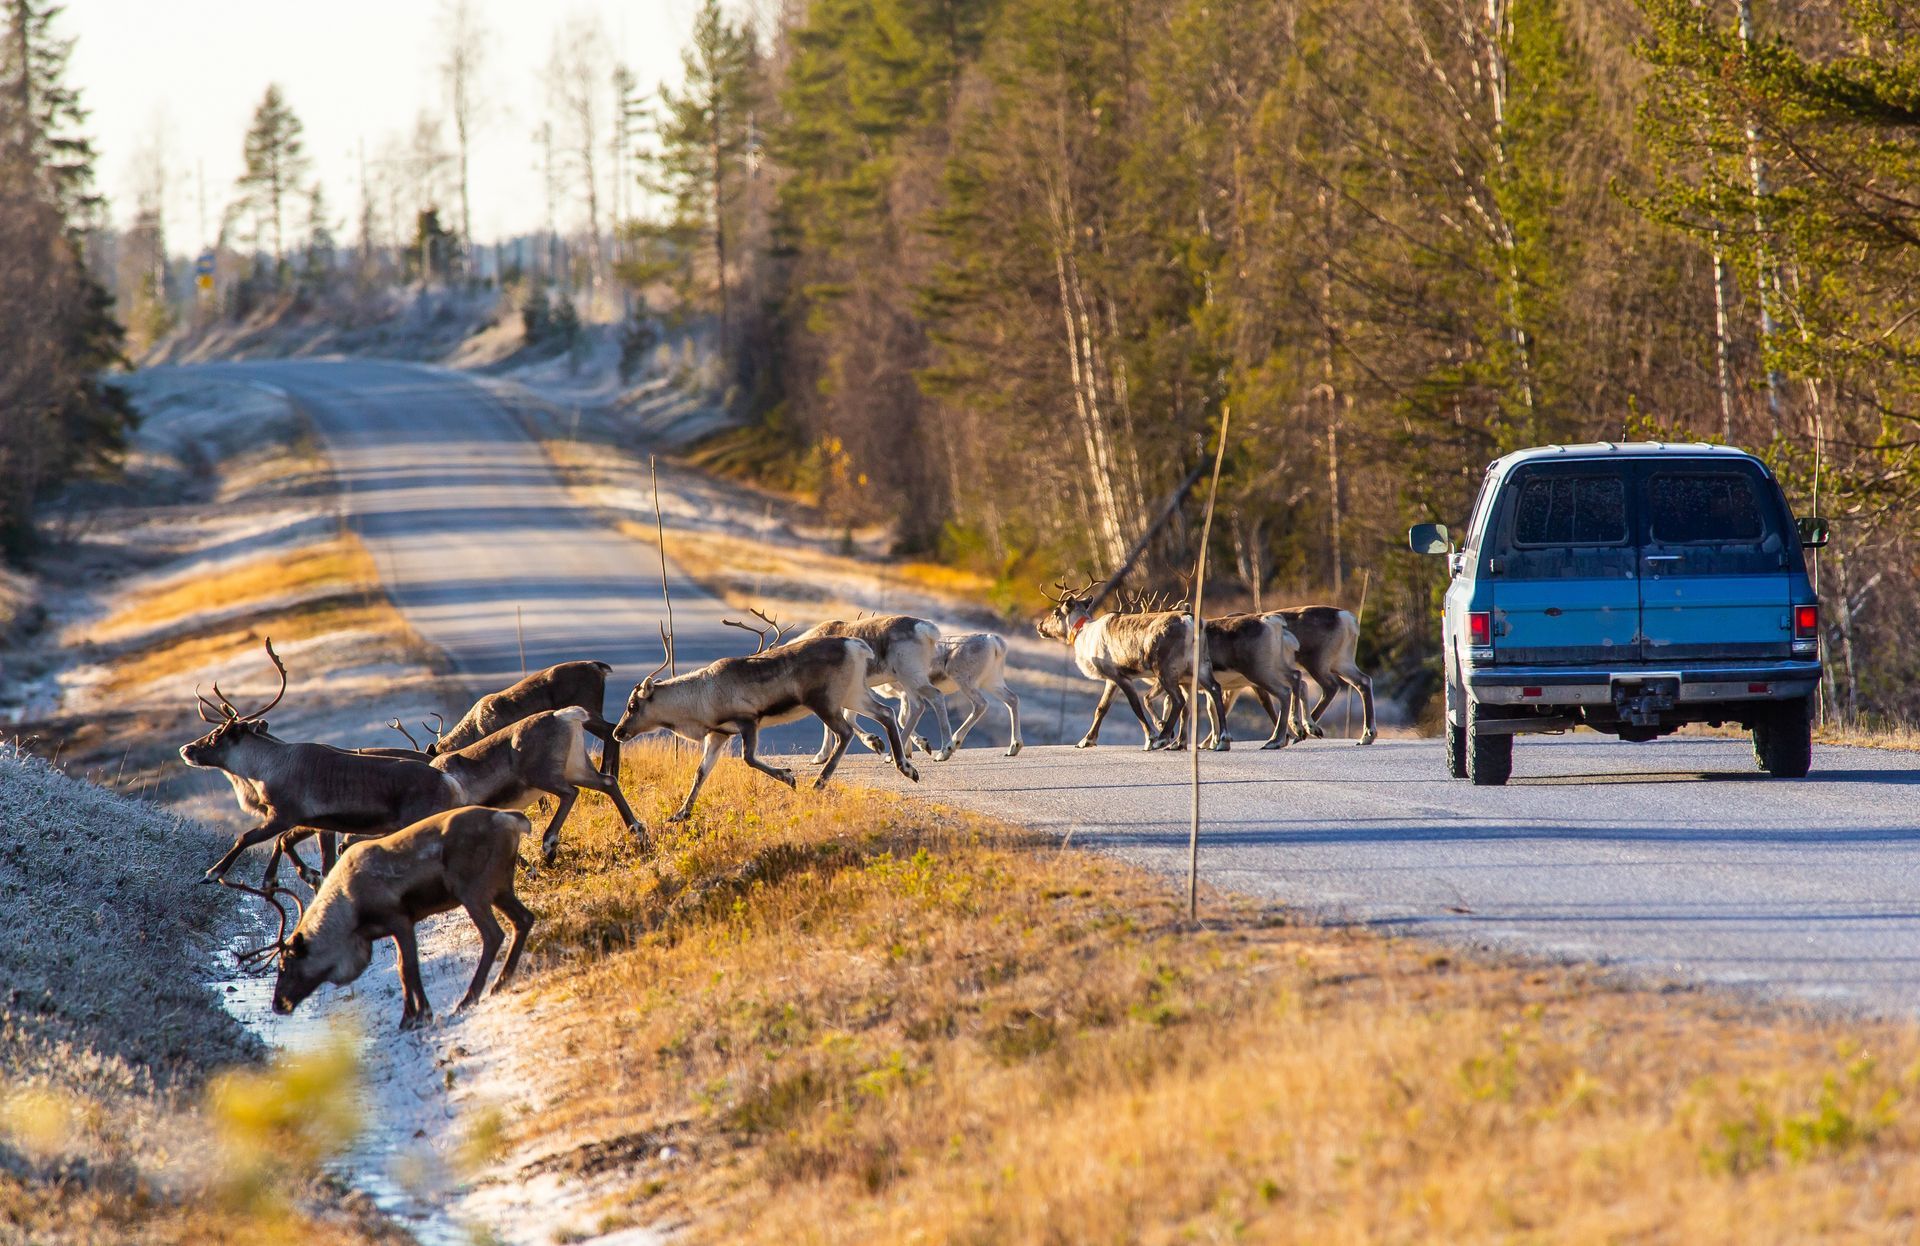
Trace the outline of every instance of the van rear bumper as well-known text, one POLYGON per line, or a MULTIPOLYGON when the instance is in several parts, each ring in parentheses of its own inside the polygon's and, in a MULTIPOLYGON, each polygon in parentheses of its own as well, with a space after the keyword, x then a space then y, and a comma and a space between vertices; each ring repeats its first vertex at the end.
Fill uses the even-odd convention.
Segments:
POLYGON ((1689 664, 1601 669, 1537 666, 1468 669, 1467 688, 1474 702, 1496 705, 1545 706, 1611 705, 1615 684, 1679 678, 1678 703, 1790 700, 1813 693, 1822 672, 1819 661, 1781 661, 1728 664, 1689 664))

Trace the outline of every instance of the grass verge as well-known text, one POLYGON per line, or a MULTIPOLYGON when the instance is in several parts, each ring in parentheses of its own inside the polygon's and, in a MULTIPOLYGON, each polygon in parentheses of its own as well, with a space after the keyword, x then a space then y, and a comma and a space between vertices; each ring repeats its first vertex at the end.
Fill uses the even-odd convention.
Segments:
POLYGON ((323 592, 371 592, 380 581, 371 557, 357 536, 344 533, 335 539, 246 560, 211 574, 184 576, 166 585, 134 594, 94 628, 95 633, 109 635, 166 627, 196 615, 224 613, 248 604, 292 597, 303 598, 323 592))
POLYGON ((1920 1038, 1910 1026, 1757 1010, 1718 994, 1628 988, 1583 969, 1475 961, 1425 944, 1291 921, 1283 911, 1211 896, 1200 928, 1187 925, 1166 881, 999 823, 844 784, 794 795, 729 759, 718 767, 689 826, 660 825, 688 779, 692 754, 655 746, 628 751, 636 807, 659 832, 657 854, 644 857, 592 796, 575 811, 558 865, 528 883, 540 972, 517 1005, 536 1009, 551 1105, 514 1123, 520 1141, 552 1144, 546 1168, 618 1179, 597 1226, 685 1220, 695 1242, 1362 1240, 1708 1241, 1910 1240, 1920 1202, 1920 1038))

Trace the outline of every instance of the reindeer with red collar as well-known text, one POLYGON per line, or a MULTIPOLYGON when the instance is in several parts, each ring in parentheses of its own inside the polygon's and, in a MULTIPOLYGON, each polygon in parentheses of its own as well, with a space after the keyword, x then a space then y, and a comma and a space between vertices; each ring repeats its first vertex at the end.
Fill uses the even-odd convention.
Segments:
MULTIPOLYGON (((1087 733, 1075 747, 1093 747, 1116 692, 1122 693, 1144 729, 1146 751, 1182 746, 1175 731, 1186 702, 1186 687, 1194 674, 1191 617, 1182 612, 1116 613, 1093 617, 1098 600, 1092 582, 1070 593, 1060 581, 1054 585, 1061 595, 1046 594, 1054 608, 1035 622, 1039 636, 1071 645, 1076 665, 1085 676, 1106 683, 1087 733), (1166 691, 1172 703, 1165 724, 1159 723, 1133 682, 1138 679, 1150 680, 1166 691)), ((1222 689, 1214 677, 1205 647, 1201 648, 1197 682, 1212 704, 1217 721, 1225 723, 1222 689)), ((1223 730, 1217 736, 1212 747, 1223 751, 1230 745, 1223 730)))

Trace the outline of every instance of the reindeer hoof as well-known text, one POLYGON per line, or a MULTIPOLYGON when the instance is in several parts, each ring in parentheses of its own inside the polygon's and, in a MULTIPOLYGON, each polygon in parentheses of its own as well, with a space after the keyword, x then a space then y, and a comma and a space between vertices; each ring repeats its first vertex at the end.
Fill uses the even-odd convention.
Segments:
POLYGON ((1277 750, 1285 748, 1289 742, 1287 739, 1276 737, 1269 740, 1262 745, 1262 750, 1277 750))
POLYGON ((921 777, 919 771, 909 762, 903 762, 899 772, 912 781, 918 783, 921 777))
POLYGON ((1209 745, 1210 750, 1223 752, 1230 751, 1231 745, 1231 739, 1223 737, 1209 745))
POLYGON ((1325 739, 1325 731, 1316 723, 1309 728, 1308 733, 1312 738, 1325 739))
POLYGON ((643 849, 650 848, 650 837, 644 824, 637 820, 628 824, 628 829, 634 836, 636 840, 643 849))
POLYGON ((1003 755, 1010 758, 1017 756, 1020 752, 1022 748, 1022 744, 1016 741, 1009 746, 1003 755))
POLYGON ((543 865, 552 866, 557 858, 558 841, 557 837, 543 839, 541 850, 541 861, 543 865))
POLYGON ((950 745, 936 753, 932 753, 933 760, 940 762, 948 761, 953 755, 955 751, 954 747, 950 745))
POLYGON ((1149 752, 1173 749, 1175 745, 1171 740, 1163 739, 1152 739, 1145 743, 1144 750, 1149 752))
POLYGON ((933 750, 925 737, 916 735, 910 738, 911 747, 923 753, 931 755, 933 750))
POLYGON ((685 823, 690 818, 690 810, 682 809, 669 816, 666 821, 670 823, 685 823))
POLYGON ((1095 746, 1096 741, 1090 737, 1084 737, 1073 746, 1082 749, 1095 746))
POLYGON ((864 734, 859 737, 862 744, 874 753, 881 753, 887 751, 887 746, 878 736, 870 734, 864 734))
POLYGON ((1377 739, 1377 733, 1374 731, 1365 731, 1356 743, 1363 746, 1369 745, 1377 739))

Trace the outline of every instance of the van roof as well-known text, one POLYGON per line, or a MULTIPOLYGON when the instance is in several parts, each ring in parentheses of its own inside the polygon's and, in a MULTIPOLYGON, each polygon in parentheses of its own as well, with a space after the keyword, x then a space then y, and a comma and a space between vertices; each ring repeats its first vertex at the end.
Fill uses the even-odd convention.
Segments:
POLYGON ((1597 442, 1568 445, 1553 445, 1523 449, 1510 453, 1494 463, 1492 467, 1508 469, 1528 462, 1582 458, 1631 457, 1637 458, 1670 456, 1735 458, 1756 461, 1750 453, 1734 447, 1704 443, 1675 443, 1645 441, 1641 442, 1597 442))

